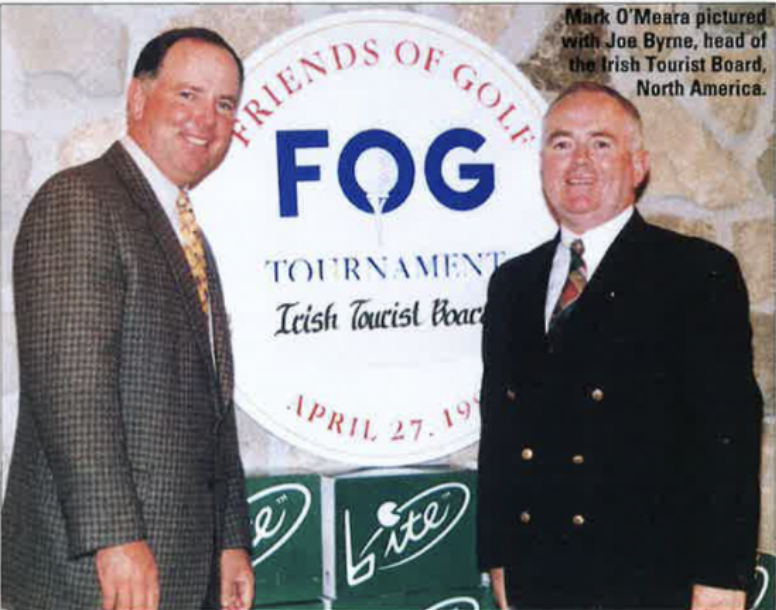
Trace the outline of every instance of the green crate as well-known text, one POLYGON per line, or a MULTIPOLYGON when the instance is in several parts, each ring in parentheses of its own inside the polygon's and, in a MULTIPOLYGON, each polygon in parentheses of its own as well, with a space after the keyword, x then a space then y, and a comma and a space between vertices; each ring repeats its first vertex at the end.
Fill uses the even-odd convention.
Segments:
POLYGON ((333 531, 328 527, 324 532, 324 595, 331 599, 377 597, 389 595, 477 588, 481 579, 475 556, 475 471, 444 468, 363 470, 323 480, 323 523, 333 523, 333 531))
POLYGON ((246 481, 246 492, 248 501, 252 541, 251 558, 255 579, 254 607, 267 607, 272 604, 320 600, 322 592, 321 480, 320 475, 299 475, 250 478, 246 481))
POLYGON ((493 610, 497 608, 494 598, 488 589, 479 587, 471 590, 438 591, 404 595, 398 594, 371 597, 331 600, 326 600, 326 609, 332 610, 493 610))
POLYGON ((328 607, 325 601, 321 598, 316 600, 286 603, 272 603, 268 605, 256 606, 252 606, 256 610, 324 610, 328 607))
POLYGON ((762 553, 758 555, 756 571, 753 588, 749 595, 749 602, 751 610, 776 610, 776 557, 772 555, 762 553))

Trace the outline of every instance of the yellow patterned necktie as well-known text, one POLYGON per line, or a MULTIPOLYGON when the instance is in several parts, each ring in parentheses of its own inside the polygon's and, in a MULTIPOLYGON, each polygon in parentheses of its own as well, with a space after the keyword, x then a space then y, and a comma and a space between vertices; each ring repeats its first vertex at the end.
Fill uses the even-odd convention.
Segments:
POLYGON ((208 288, 206 264, 203 246, 199 230, 187 192, 181 188, 176 203, 176 207, 180 223, 180 228, 184 252, 194 278, 203 312, 208 314, 208 288))

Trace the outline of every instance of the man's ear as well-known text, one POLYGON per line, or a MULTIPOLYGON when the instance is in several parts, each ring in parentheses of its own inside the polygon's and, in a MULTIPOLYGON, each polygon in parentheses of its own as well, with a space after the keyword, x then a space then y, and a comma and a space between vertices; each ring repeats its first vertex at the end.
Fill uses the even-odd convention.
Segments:
POLYGON ((636 188, 642 185, 649 171, 649 153, 645 150, 642 149, 637 151, 632 154, 632 161, 634 176, 634 183, 636 188))
POLYGON ((146 84, 141 80, 137 78, 133 78, 130 83, 127 95, 127 114, 129 121, 136 121, 142 118, 147 97, 146 84))

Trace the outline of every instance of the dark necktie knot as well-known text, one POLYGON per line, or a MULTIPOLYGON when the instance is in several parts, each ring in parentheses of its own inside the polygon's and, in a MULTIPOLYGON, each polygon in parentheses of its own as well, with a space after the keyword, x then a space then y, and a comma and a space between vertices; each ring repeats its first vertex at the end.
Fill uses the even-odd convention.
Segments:
POLYGON ((587 270, 583 255, 585 250, 583 241, 575 238, 569 246, 571 257, 568 275, 559 298, 552 313, 549 326, 550 331, 556 331, 562 321, 567 318, 585 287, 587 282, 587 270))
POLYGON ((580 239, 575 239, 571 242, 570 247, 572 254, 580 258, 584 255, 585 249, 583 241, 580 239))
POLYGON ((570 263, 570 272, 580 272, 584 275, 586 275, 586 264, 583 257, 585 251, 584 242, 580 239, 574 239, 570 245, 571 260, 570 263))

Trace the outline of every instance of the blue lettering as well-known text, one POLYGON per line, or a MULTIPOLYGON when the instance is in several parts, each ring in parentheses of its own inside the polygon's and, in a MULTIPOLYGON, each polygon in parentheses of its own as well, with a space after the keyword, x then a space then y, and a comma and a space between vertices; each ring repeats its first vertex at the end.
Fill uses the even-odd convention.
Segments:
POLYGON ((398 276, 400 271, 401 271, 405 279, 410 279, 411 275, 402 257, 399 257, 398 262, 398 267, 396 275, 398 276))
POLYGON ((475 186, 466 191, 458 191, 453 189, 445 182, 442 172, 442 164, 446 155, 455 148, 465 148, 474 152, 478 151, 486 139, 476 132, 468 129, 460 128, 446 131, 436 138, 430 147, 426 157, 425 168, 426 178, 430 191, 441 204, 454 211, 469 211, 483 204, 494 191, 494 164, 461 164, 459 168, 459 175, 461 179, 472 179, 477 180, 475 186))
POLYGON ((444 277, 448 278, 453 277, 452 271, 454 270, 456 272, 455 277, 460 277, 460 270, 458 264, 458 253, 447 253, 443 254, 445 267, 444 269, 445 273, 444 277))
POLYGON ((358 272, 359 262, 358 258, 350 257, 345 257, 343 260, 345 267, 345 279, 346 281, 350 280, 351 275, 354 276, 357 281, 360 281, 361 279, 358 272))
POLYGON ((279 267, 281 263, 286 263, 285 259, 284 261, 266 261, 265 266, 272 266, 274 269, 274 282, 277 283, 280 281, 279 267))
POLYGON ((324 130, 302 130, 286 131, 277 131, 276 138, 278 169, 278 178, 280 213, 281 217, 298 217, 298 203, 297 182, 312 182, 320 180, 320 167, 316 165, 300 166, 296 164, 296 157, 295 153, 298 148, 323 148, 328 147, 328 132, 324 130))
MULTIPOLYGON (((482 270, 478 264, 474 261, 470 254, 466 253, 462 253, 462 256, 465 261, 468 262, 471 267, 475 271, 477 275, 482 276, 482 270)), ((482 253, 478 253, 477 255, 480 260, 482 256, 482 253)))
MULTIPOLYGON (((372 257, 368 255, 367 261, 372 268, 376 271, 382 279, 386 279, 387 277, 385 270, 378 266, 377 261, 372 257)), ((383 257, 383 263, 386 263, 386 257, 383 257)))
MULTIPOLYGON (((430 272, 429 268, 427 267, 422 255, 416 255, 416 259, 424 276, 427 277, 429 276, 430 272)), ((438 277, 437 262, 437 255, 435 254, 431 256, 431 261, 433 268, 433 277, 438 277)))
POLYGON ((399 207, 408 197, 414 183, 415 167, 410 151, 401 139, 389 132, 376 129, 361 132, 350 139, 343 149, 338 163, 338 176, 341 188, 346 197, 355 207, 369 214, 375 213, 367 198, 367 194, 357 182, 355 174, 355 165, 362 153, 371 148, 381 148, 390 154, 396 162, 398 169, 398 180, 391 190, 381 212, 387 213, 399 207))
POLYGON ((313 269, 309 262, 305 259, 295 259, 291 264, 289 268, 289 277, 292 282, 296 282, 295 271, 297 265, 301 265, 306 272, 306 281, 311 281, 313 277, 313 269))

